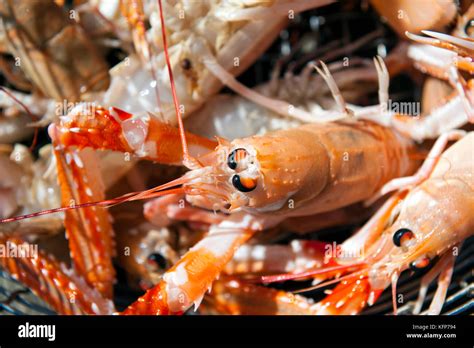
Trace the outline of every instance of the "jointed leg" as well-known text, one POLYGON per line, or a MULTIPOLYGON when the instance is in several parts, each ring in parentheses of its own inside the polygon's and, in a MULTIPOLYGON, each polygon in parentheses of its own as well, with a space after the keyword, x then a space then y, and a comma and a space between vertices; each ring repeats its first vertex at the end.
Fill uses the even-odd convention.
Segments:
POLYGON ((122 314, 165 314, 182 313, 191 307, 193 303, 198 307, 206 291, 212 286, 212 282, 217 278, 227 263, 232 257, 236 249, 246 242, 254 233, 262 228, 263 221, 247 214, 235 214, 219 224, 211 226, 209 234, 200 241, 183 256, 180 261, 164 274, 162 281, 126 309, 122 314))
MULTIPOLYGON (((25 257, 0 257, 0 265, 16 279, 25 285, 48 304, 54 310, 59 314, 71 315, 72 314, 110 314, 114 311, 113 304, 110 300, 104 299, 98 291, 88 286, 84 280, 76 275, 51 257, 40 251, 25 257)), ((0 243, 8 243, 24 250, 27 245, 24 241, 16 237, 1 237, 0 243)))
POLYGON ((206 68, 224 84, 243 97, 252 101, 257 104, 275 112, 280 115, 291 117, 303 122, 326 122, 338 120, 346 117, 346 115, 339 112, 329 111, 321 111, 316 115, 294 106, 285 101, 271 98, 265 96, 243 85, 234 77, 230 74, 212 57, 209 56, 203 61, 206 66, 206 68))
POLYGON ((383 111, 387 111, 389 95, 388 93, 389 89, 389 79, 390 77, 386 66, 381 57, 377 56, 374 60, 374 63, 377 73, 379 85, 379 89, 378 93, 380 106, 382 104, 383 111))
POLYGON ((158 198, 147 202, 144 207, 144 214, 147 219, 154 224, 161 227, 169 225, 174 220, 184 220, 190 222, 198 222, 211 225, 220 223, 225 217, 223 214, 211 212, 198 208, 192 206, 186 202, 183 195, 179 195, 172 195, 158 198))
POLYGON ((348 116, 352 117, 354 115, 353 111, 348 108, 344 99, 336 83, 327 66, 324 62, 320 61, 321 67, 322 65, 322 70, 318 67, 314 65, 313 66, 316 70, 323 78, 327 84, 338 107, 339 111, 342 116, 341 118, 348 117, 348 116))
POLYGON ((294 240, 288 245, 244 245, 238 249, 233 258, 226 266, 225 272, 232 275, 241 274, 261 274, 284 273, 298 273, 322 266, 324 262, 325 248, 326 243, 315 241, 310 241, 294 240))
MULTIPOLYGON (((88 282, 93 287, 99 290, 101 294, 107 298, 111 298, 115 279, 115 274, 112 259, 114 253, 113 238, 113 232, 108 211, 99 207, 89 207, 79 210, 70 210, 65 212, 65 222, 66 234, 69 242, 70 252, 74 270, 88 282)), ((74 205, 90 202, 104 200, 104 190, 100 174, 96 165, 97 161, 96 154, 89 149, 80 152, 73 150, 65 149, 63 150, 54 150, 57 162, 58 175, 61 191, 61 198, 63 206, 74 205)))
POLYGON ((432 315, 439 315, 442 309, 447 293, 449 285, 450 284, 453 272, 455 260, 455 257, 450 251, 448 261, 444 268, 441 271, 440 275, 438 279, 438 286, 432 301, 428 310, 427 314, 432 315))
POLYGON ((211 293, 204 298, 204 311, 212 313, 217 312, 220 314, 243 315, 312 315, 316 314, 311 300, 304 297, 283 291, 247 283, 237 278, 224 277, 214 282, 211 293))
MULTIPOLYGON (((96 107, 91 110, 87 106, 80 104, 67 115, 61 118, 59 124, 52 124, 48 130, 51 137, 56 143, 66 147, 75 146, 80 149, 88 147, 95 149, 119 151, 134 156, 155 161, 164 164, 181 164, 183 160, 183 152, 180 142, 180 134, 179 129, 160 121, 151 115, 138 117, 116 108, 110 108, 96 107)), ((217 142, 189 133, 185 133, 191 156, 198 156, 210 152, 217 146, 217 142)))
POLYGON ((456 66, 454 66, 449 69, 448 75, 449 73, 449 79, 452 85, 454 86, 460 97, 469 122, 474 124, 474 96, 472 96, 472 91, 468 87, 466 83, 463 79, 459 74, 456 66))
POLYGON ((427 274, 423 276, 420 286, 419 294, 412 313, 416 315, 420 313, 425 299, 428 288, 430 284, 447 265, 450 259, 450 254, 445 254, 427 274))

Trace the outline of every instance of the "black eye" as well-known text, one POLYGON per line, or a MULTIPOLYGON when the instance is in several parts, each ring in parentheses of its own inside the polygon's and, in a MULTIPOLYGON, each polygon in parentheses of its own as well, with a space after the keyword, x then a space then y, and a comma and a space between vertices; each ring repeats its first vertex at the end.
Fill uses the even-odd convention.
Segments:
POLYGON ((191 61, 187 58, 184 58, 181 62, 181 66, 183 70, 190 70, 192 66, 192 65, 191 61))
POLYGON ((246 150, 242 148, 240 148, 233 150, 229 155, 227 161, 229 168, 234 170, 238 167, 238 162, 245 158, 248 154, 246 150))
POLYGON ((249 178, 242 178, 238 175, 234 175, 232 178, 232 183, 234 187, 238 190, 242 192, 249 192, 255 189, 256 187, 256 180, 249 178))
POLYGON ((468 21, 467 22, 464 28, 464 31, 467 36, 472 38, 473 36, 474 38, 474 18, 473 18, 468 21))
POLYGON ((148 256, 148 261, 153 263, 157 265, 160 269, 166 269, 168 265, 168 263, 166 259, 159 253, 153 253, 148 256))
POLYGON ((406 228, 401 228, 394 233, 393 238, 393 242, 397 247, 401 247, 404 244, 409 240, 414 238, 415 237, 412 231, 406 228))
POLYGON ((414 271, 418 271, 425 268, 429 266, 431 261, 427 256, 424 256, 410 263, 410 269, 414 271))

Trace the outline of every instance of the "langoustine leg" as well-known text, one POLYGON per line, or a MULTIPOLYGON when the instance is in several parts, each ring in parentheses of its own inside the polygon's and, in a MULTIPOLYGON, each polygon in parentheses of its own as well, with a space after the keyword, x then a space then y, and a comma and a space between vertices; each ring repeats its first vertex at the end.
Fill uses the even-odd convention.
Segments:
POLYGON ((233 252, 250 238, 255 231, 259 230, 260 221, 247 215, 236 215, 217 225, 211 226, 209 233, 176 263, 169 271, 164 274, 162 281, 126 309, 122 314, 171 314, 182 313, 194 303, 198 307, 206 291, 212 286, 212 282, 218 277, 226 263, 232 258, 233 252))
POLYGON ((19 255, 0 258, 0 265, 6 270, 16 279, 24 284, 42 299, 58 313, 63 314, 112 314, 114 311, 113 303, 109 300, 103 298, 99 291, 89 286, 84 279, 79 276, 75 275, 74 271, 59 263, 51 256, 47 255, 35 246, 27 243, 20 238, 12 236, 8 237, 4 236, 0 236, 0 242, 5 248, 28 251, 25 255, 19 255))
POLYGON ((316 314, 313 302, 305 297, 286 292, 249 283, 233 277, 224 277, 214 282, 211 292, 204 297, 203 306, 198 310, 206 314, 213 313, 236 315, 312 315, 316 314))

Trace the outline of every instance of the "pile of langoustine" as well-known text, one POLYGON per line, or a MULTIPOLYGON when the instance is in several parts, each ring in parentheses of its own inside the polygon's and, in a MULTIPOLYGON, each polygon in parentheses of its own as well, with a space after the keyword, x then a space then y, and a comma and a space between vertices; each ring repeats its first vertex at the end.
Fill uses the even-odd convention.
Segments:
POLYGON ((460 245, 474 232, 474 134, 466 130, 474 119, 474 40, 474 7, 460 7, 448 1, 421 2, 415 6, 401 0, 392 8, 384 2, 375 0, 370 3, 406 40, 384 58, 374 57, 373 66, 346 66, 342 60, 327 65, 310 61, 299 75, 289 75, 281 80, 276 72, 269 83, 250 89, 234 78, 255 61, 299 12, 328 5, 331 1, 130 1, 79 2, 68 12, 57 2, 0 1, 2 51, 12 56, 14 64, 3 57, 2 72, 14 89, 2 88, 1 143, 14 144, 33 133, 34 127, 47 127, 52 144, 42 148, 36 161, 25 145, 3 145, 1 154, 0 237, 2 244, 18 248, 65 231, 70 253, 69 265, 59 260, 52 247, 26 257, 0 257, 0 266, 61 314, 116 314, 113 301, 114 259, 147 291, 120 314, 182 314, 194 305, 207 313, 240 314, 356 314, 376 302, 383 290, 392 286, 395 313, 397 279, 403 271, 432 267, 423 277, 413 313, 420 313, 429 283, 438 278, 438 286, 428 312, 435 314, 441 312, 460 245), (422 116, 405 114, 389 109, 389 77, 398 73, 409 64, 433 77, 426 80, 422 102, 430 107, 422 116), (333 226, 367 221, 341 245, 297 238, 286 244, 273 244, 293 229, 302 234, 333 226), (315 303, 307 298, 270 287, 270 283, 312 279, 311 290, 336 284, 323 300, 315 303), (379 104, 363 107, 351 102, 365 94, 359 86, 377 80, 379 104), (130 54, 109 71, 98 47, 122 47, 130 54), (223 85, 233 90, 237 95, 218 95, 223 85), (149 189, 144 178, 163 182, 149 189), (106 189, 118 195, 105 197, 106 189))

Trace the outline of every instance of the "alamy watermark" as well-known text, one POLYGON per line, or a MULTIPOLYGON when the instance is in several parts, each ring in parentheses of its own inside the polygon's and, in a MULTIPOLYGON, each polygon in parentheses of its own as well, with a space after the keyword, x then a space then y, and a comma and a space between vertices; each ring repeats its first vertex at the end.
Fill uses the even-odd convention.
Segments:
POLYGON ((384 112, 389 111, 391 111, 395 113, 400 114, 415 116, 419 116, 421 112, 420 102, 400 102, 389 99, 387 103, 382 103, 382 107, 384 112))
POLYGON ((12 243, 8 241, 4 244, 0 244, 0 258, 36 258, 38 255, 38 245, 26 243, 20 244, 12 243))
POLYGON ((49 341, 55 341, 56 335, 55 324, 44 324, 40 325, 36 324, 31 324, 27 321, 24 325, 19 325, 18 330, 18 338, 45 338, 49 341))
POLYGON ((65 99, 61 102, 56 102, 55 107, 55 113, 57 116, 61 116, 69 114, 73 109, 79 106, 80 106, 81 114, 85 116, 90 115, 90 116, 94 115, 96 110, 97 106, 95 102, 69 102, 65 99))
POLYGON ((325 245, 324 250, 325 248, 325 258, 328 259, 334 258, 339 259, 353 259, 364 258, 365 253, 363 247, 354 249, 343 248, 341 244, 338 244, 335 242, 325 245))

